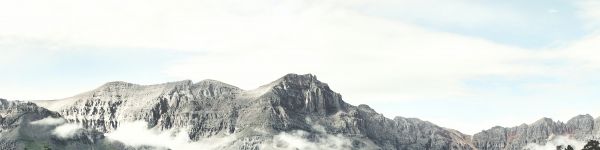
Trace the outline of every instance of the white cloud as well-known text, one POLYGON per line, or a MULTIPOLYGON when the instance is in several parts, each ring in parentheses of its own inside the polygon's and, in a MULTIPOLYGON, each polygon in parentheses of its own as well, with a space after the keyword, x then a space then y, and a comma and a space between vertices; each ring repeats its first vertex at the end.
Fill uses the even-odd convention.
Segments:
POLYGON ((382 99, 396 100, 417 99, 434 95, 441 97, 470 94, 462 85, 460 80, 480 75, 511 75, 521 73, 528 69, 510 63, 515 60, 524 59, 530 54, 525 50, 494 43, 480 39, 434 31, 429 31, 408 23, 371 14, 360 7, 374 8, 396 6, 407 12, 434 15, 429 18, 447 19, 441 23, 454 22, 477 21, 481 23, 489 22, 489 18, 519 18, 505 12, 467 1, 424 2, 406 1, 345 1, 337 0, 315 1, 287 0, 277 2, 265 0, 247 1, 227 0, 218 2, 182 0, 165 2, 136 0, 124 1, 113 0, 93 2, 84 2, 73 0, 62 0, 50 2, 41 0, 0 1, 0 14, 4 14, 0 28, 0 37, 7 39, 35 39, 63 46, 92 46, 130 48, 145 48, 196 51, 198 56, 182 61, 164 72, 175 78, 191 78, 198 80, 209 78, 221 80, 249 89, 268 82, 287 73, 314 73, 335 86, 338 91, 358 102, 377 94, 382 99), (414 8, 429 6, 452 8, 444 13, 426 13, 414 8), (442 14, 462 16, 466 14, 478 14, 472 17, 460 17, 438 16, 433 14, 442 14), (354 94, 359 91, 370 94, 354 94))
POLYGON ((48 117, 46 118, 31 122, 30 124, 34 125, 51 126, 55 126, 55 128, 51 131, 53 135, 54 135, 60 138, 67 139, 72 137, 79 133, 83 130, 83 128, 80 124, 72 123, 66 123, 66 120, 62 118, 58 118, 48 117))
POLYGON ((600 47, 600 34, 596 34, 586 37, 579 41, 574 43, 568 47, 567 47, 559 52, 557 57, 563 57, 569 60, 582 69, 583 70, 577 71, 579 72, 591 70, 595 70, 600 68, 600 52, 597 51, 600 47))
POLYGON ((310 118, 306 118, 306 122, 310 124, 312 129, 315 132, 311 133, 301 130, 295 130, 287 132, 281 132, 269 139, 259 145, 260 149, 271 150, 295 150, 299 149, 306 150, 345 150, 354 148, 358 148, 364 150, 370 150, 381 149, 369 140, 367 139, 361 139, 360 142, 362 142, 359 147, 355 147, 352 139, 341 134, 331 134, 327 133, 324 127, 318 124, 311 121, 310 118))
POLYGON ((577 6, 580 8, 579 13, 581 16, 587 23, 588 28, 593 29, 598 29, 598 28, 600 24, 600 1, 594 0, 578 0, 580 1, 576 1, 577 6))
MULTIPOLYGON (((143 121, 121 123, 117 130, 104 134, 108 139, 118 141, 131 146, 152 146, 160 148, 167 148, 179 150, 189 150, 201 148, 206 150, 221 149, 232 145, 239 139, 236 134, 221 136, 215 136, 208 138, 203 138, 197 141, 190 140, 186 129, 173 129, 161 131, 153 128, 147 128, 147 123, 143 121)), ((321 126, 312 125, 318 133, 310 133, 300 130, 296 130, 288 132, 282 132, 271 137, 265 132, 265 137, 269 137, 258 146, 262 149, 273 150, 303 149, 310 150, 324 149, 322 150, 337 150, 348 149, 353 146, 351 139, 342 135, 336 135, 324 133, 321 126)), ((377 149, 375 145, 369 141, 363 141, 363 149, 377 149)), ((262 132, 257 129, 253 129, 260 133, 262 132)))
POLYGON ((556 150, 557 146, 563 146, 563 148, 565 148, 569 145, 571 145, 575 150, 583 148, 586 143, 587 142, 580 141, 567 136, 551 136, 546 144, 539 144, 531 143, 525 146, 523 149, 528 150, 556 150))
POLYGON ((227 146, 235 140, 237 139, 235 135, 231 135, 222 137, 214 137, 201 139, 201 140, 192 142, 184 129, 179 130, 177 129, 162 131, 147 128, 147 123, 142 121, 138 121, 134 122, 129 122, 121 123, 118 129, 109 133, 104 134, 109 140, 115 140, 131 146, 150 146, 174 149, 179 150, 191 150, 201 148, 209 150, 218 149, 221 147, 227 146))
POLYGON ((80 133, 83 128, 82 127, 80 124, 70 123, 66 123, 68 124, 63 124, 55 128, 52 133, 58 137, 63 138, 70 138, 80 133))
POLYGON ((527 20, 527 14, 524 14, 517 9, 500 5, 493 5, 493 3, 482 2, 470 0, 422 0, 418 1, 410 0, 383 0, 359 1, 352 1, 353 7, 365 10, 367 14, 384 16, 398 19, 429 23, 433 25, 452 26, 457 26, 467 28, 481 26, 488 26, 498 24, 516 25, 527 20))
MULTIPOLYGON (((493 23, 497 20, 522 21, 519 15, 503 9, 492 8, 468 1, 400 1, 380 0, 376 1, 308 0, 291 0, 275 1, 265 0, 243 1, 236 0, 210 1, 179 0, 166 2, 155 0, 111 0, 88 2, 73 0, 22 0, 18 1, 0 1, 0 48, 5 49, 0 56, 0 64, 18 63, 29 56, 52 53, 40 53, 72 46, 118 48, 115 52, 127 49, 149 48, 169 51, 180 50, 196 54, 190 59, 181 60, 164 72, 173 78, 201 80, 208 78, 220 80, 247 89, 251 89, 288 73, 312 73, 318 75, 320 80, 330 83, 335 91, 340 92, 348 102, 354 104, 393 101, 401 101, 437 99, 455 99, 482 94, 473 91, 464 85, 463 80, 481 76, 515 77, 540 74, 572 79, 584 76, 600 65, 596 53, 598 38, 591 36, 572 46, 546 52, 523 49, 495 43, 482 39, 430 30, 399 20, 377 15, 364 11, 361 7, 377 8, 398 7, 399 12, 386 12, 396 14, 415 13, 417 17, 424 16, 438 24, 459 23, 465 26, 493 23), (549 67, 542 65, 522 63, 522 61, 566 60, 572 64, 560 67, 549 67)), ((585 1, 583 14, 589 18, 600 18, 594 1, 585 1)), ((14 87, 1 87, 2 94, 31 95, 31 91, 14 87)), ((580 87, 570 82, 569 86, 551 85, 545 88, 580 87)), ((399 112, 389 112, 388 116, 403 115, 399 112)), ((460 123, 456 123, 459 130, 469 130, 460 128, 460 123)), ((487 124, 478 128, 488 128, 487 124)))
POLYGON ((298 149, 307 150, 340 150, 349 149, 353 146, 351 140, 340 135, 333 135, 325 134, 327 135, 318 136, 311 141, 308 132, 297 130, 289 133, 283 132, 279 134, 274 136, 272 140, 261 145, 261 149, 271 150, 275 149, 286 150, 294 150, 298 149))
POLYGON ((31 122, 31 124, 36 125, 57 125, 64 124, 66 120, 62 118, 58 118, 49 117, 39 120, 31 122))
POLYGON ((384 96, 393 94, 389 99, 404 99, 435 95, 440 97, 462 95, 467 93, 460 83, 461 79, 482 75, 514 75, 526 72, 525 68, 510 63, 528 57, 529 52, 517 48, 495 44, 484 40, 445 33, 433 32, 405 23, 367 16, 344 10, 327 11, 318 9, 306 13, 279 18, 258 18, 246 21, 237 22, 239 32, 244 34, 216 41, 225 43, 216 44, 215 48, 224 51, 213 51, 182 62, 165 72, 176 77, 185 77, 212 78, 235 84, 247 89, 251 89, 290 72, 301 73, 313 73, 319 76, 322 80, 335 85, 334 88, 348 97, 359 99, 365 98, 365 95, 350 95, 354 93, 368 92, 370 96, 377 95, 384 96), (253 22, 270 22, 263 26, 254 26, 253 22))

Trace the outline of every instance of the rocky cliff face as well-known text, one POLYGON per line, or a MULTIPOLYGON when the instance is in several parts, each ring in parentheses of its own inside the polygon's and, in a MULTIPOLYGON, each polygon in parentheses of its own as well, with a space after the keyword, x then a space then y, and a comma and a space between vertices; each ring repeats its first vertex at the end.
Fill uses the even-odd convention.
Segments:
POLYGON ((58 113, 53 112, 29 102, 15 101, 8 101, 0 98, 0 149, 12 149, 16 150, 29 149, 43 149, 47 148, 52 149, 92 149, 96 148, 105 149, 133 149, 134 147, 127 146, 117 142, 111 142, 103 140, 102 133, 82 129, 78 130, 67 137, 56 136, 54 130, 61 125, 65 123, 61 122, 61 117, 58 113), (44 122, 43 119, 50 120, 44 122))
POLYGON ((595 119, 589 115, 580 115, 570 119, 567 123, 559 122, 555 122, 548 118, 541 119, 529 125, 525 124, 515 127, 510 128, 496 127, 478 133, 473 136, 473 143, 478 149, 485 150, 502 150, 506 149, 513 150, 521 149, 525 146, 530 143, 545 144, 550 137, 561 135, 569 136, 582 141, 596 138, 597 133, 599 133, 600 119, 595 119))
POLYGON ((9 148, 24 148, 23 144, 19 143, 20 132, 26 131, 23 127, 29 125, 27 124, 33 120, 37 120, 45 118, 50 116, 54 117, 58 117, 59 115, 46 109, 38 107, 35 104, 17 101, 8 101, 4 99, 0 99, 0 149, 9 148))
POLYGON ((50 101, 36 101, 37 104, 59 113, 70 122, 80 124, 87 128, 105 132, 110 132, 118 129, 121 123, 137 120, 142 120, 148 122, 148 127, 163 130, 182 128, 189 129, 187 134, 191 140, 197 140, 208 137, 217 137, 231 135, 236 135, 239 139, 227 148, 234 149, 259 149, 261 143, 269 142, 271 138, 281 132, 304 131, 313 137, 323 134, 341 135, 353 140, 350 149, 474 149, 469 136, 453 130, 440 127, 434 124, 419 119, 398 117, 391 119, 386 118, 365 105, 354 106, 344 102, 341 95, 331 90, 328 85, 320 81, 313 75, 303 75, 289 74, 273 82, 253 90, 243 90, 234 86, 212 80, 206 80, 195 83, 184 81, 153 85, 139 85, 122 82, 114 82, 108 83, 94 90, 69 98, 50 101))
MULTIPOLYGON (((283 144, 274 140, 283 135, 296 135, 308 141, 318 141, 323 138, 334 138, 330 142, 349 141, 341 145, 336 145, 336 149, 433 150, 445 150, 449 149, 464 150, 474 149, 487 150, 521 149, 529 143, 545 144, 551 136, 566 135, 580 140, 595 139, 600 132, 600 119, 595 119, 589 115, 579 115, 566 122, 556 122, 548 118, 541 119, 531 124, 525 124, 511 128, 495 127, 476 134, 472 137, 451 129, 440 127, 432 123, 414 118, 396 117, 392 119, 386 118, 366 105, 355 106, 344 102, 341 95, 331 90, 327 84, 320 81, 313 75, 303 75, 289 74, 277 80, 253 90, 245 90, 214 80, 206 80, 195 83, 189 80, 153 85, 140 85, 123 82, 110 82, 96 89, 66 99, 28 102, 0 100, 0 149, 40 149, 45 146, 55 149, 158 149, 162 148, 143 145, 130 146, 114 141, 105 140, 104 134, 112 132, 120 128, 123 123, 141 120, 146 122, 148 128, 165 131, 176 129, 183 129, 187 138, 193 141, 216 137, 236 137, 233 141, 216 149, 276 149, 283 144), (64 123, 39 126, 33 123, 47 118, 63 120, 68 123, 81 125, 83 128, 68 138, 57 136, 55 130, 64 123), (272 145, 265 148, 265 143, 272 145)), ((312 147, 312 149, 324 149, 321 147, 312 147)))

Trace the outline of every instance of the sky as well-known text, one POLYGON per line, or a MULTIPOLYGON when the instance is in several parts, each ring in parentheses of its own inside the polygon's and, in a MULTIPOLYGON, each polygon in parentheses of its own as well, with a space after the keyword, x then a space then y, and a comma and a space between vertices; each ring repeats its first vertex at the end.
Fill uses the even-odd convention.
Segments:
POLYGON ((189 79, 195 81, 215 79, 249 90, 270 82, 288 73, 313 74, 343 96, 344 101, 354 105, 367 104, 390 119, 396 116, 415 117, 470 134, 499 125, 508 127, 533 122, 543 117, 548 117, 565 122, 577 114, 589 114, 596 117, 600 116, 600 92, 600 26, 600 1, 588 0, 516 0, 494 1, 462 0, 174 0, 114 0, 92 1, 68 0, 0 0, 0 97, 13 100, 43 100, 64 98, 93 89, 109 81, 124 81, 140 84, 152 84, 189 79))

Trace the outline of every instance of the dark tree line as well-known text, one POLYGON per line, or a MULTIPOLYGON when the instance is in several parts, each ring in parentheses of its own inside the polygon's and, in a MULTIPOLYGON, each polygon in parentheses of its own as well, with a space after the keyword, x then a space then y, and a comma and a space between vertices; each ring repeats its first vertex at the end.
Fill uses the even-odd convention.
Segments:
POLYGON ((571 145, 567 145, 566 147, 562 145, 560 145, 555 148, 558 150, 574 150, 574 149, 571 145))
MULTIPOLYGON (((582 150, 600 150, 600 142, 599 142, 595 140, 589 140, 587 144, 584 146, 582 150)), ((571 145, 567 145, 566 147, 562 145, 556 147, 557 150, 574 150, 574 149, 571 145)))
POLYGON ((582 150, 600 150, 600 143, 598 141, 594 140, 590 140, 584 147, 582 150))

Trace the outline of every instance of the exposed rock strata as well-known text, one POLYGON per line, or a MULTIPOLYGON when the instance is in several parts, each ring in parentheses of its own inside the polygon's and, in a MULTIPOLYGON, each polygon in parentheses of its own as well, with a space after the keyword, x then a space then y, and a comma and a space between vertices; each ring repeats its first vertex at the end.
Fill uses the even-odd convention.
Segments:
POLYGON ((354 148, 358 148, 369 143, 373 143, 382 149, 474 149, 470 143, 470 137, 454 130, 447 129, 419 119, 397 117, 393 119, 386 118, 365 105, 354 106, 344 102, 341 95, 331 90, 328 85, 320 81, 312 74, 303 75, 289 74, 273 82, 253 90, 243 90, 234 86, 213 80, 205 80, 194 84, 190 80, 154 85, 140 85, 122 82, 110 82, 94 90, 66 99, 50 101, 37 101, 38 104, 60 113, 70 122, 80 123, 87 128, 95 129, 104 132, 109 132, 118 128, 120 123, 137 120, 143 120, 149 122, 148 126, 165 130, 175 128, 187 128, 189 137, 194 140, 216 136, 224 136, 234 134, 242 140, 250 141, 237 148, 248 149, 258 149, 258 144, 281 132, 300 130, 316 133, 315 124, 327 134, 340 134, 353 139, 356 144, 354 148))

